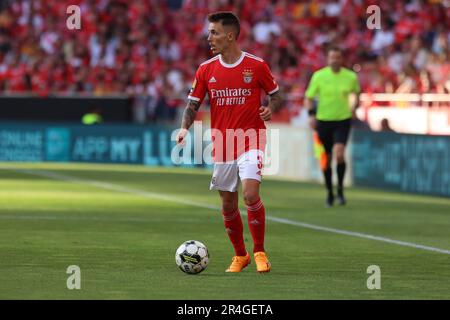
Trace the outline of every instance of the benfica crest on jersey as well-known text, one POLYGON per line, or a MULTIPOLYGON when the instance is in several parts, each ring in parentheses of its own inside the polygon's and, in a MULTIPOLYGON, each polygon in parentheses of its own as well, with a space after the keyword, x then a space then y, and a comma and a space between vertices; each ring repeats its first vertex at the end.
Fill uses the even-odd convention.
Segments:
POLYGON ((243 74, 243 79, 245 83, 250 83, 252 80, 253 75, 253 71, 250 69, 244 69, 243 74))

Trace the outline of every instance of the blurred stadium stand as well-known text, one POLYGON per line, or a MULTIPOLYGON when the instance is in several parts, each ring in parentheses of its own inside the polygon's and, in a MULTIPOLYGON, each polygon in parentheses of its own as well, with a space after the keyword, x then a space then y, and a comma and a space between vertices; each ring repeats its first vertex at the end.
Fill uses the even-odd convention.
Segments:
POLYGON ((229 0, 128 1, 120 0, 0 0, 0 96, 32 95, 37 97, 64 96, 106 97, 113 95, 129 99, 129 108, 134 110, 134 116, 123 120, 139 122, 173 121, 184 105, 197 66, 211 56, 206 41, 207 13, 219 10, 231 10, 237 13, 241 20, 240 44, 243 49, 264 58, 270 65, 287 98, 286 107, 276 115, 275 120, 289 122, 301 116, 304 92, 312 73, 326 63, 324 49, 332 43, 345 48, 346 66, 358 72, 364 94, 361 98, 363 109, 361 118, 368 121, 369 107, 429 107, 445 108, 450 119, 450 0, 377 1, 361 0, 311 0, 307 1, 229 0), (81 7, 81 30, 68 30, 66 26, 66 6, 74 4, 81 7), (366 25, 367 16, 366 8, 372 4, 380 5, 382 30, 369 30, 366 25))

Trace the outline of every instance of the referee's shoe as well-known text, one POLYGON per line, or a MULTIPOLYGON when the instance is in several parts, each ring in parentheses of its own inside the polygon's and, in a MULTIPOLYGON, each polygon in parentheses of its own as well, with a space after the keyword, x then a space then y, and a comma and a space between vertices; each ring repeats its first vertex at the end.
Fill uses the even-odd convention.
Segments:
MULTIPOLYGON (((347 203, 342 189, 338 189, 337 198, 338 204, 341 205, 341 206, 346 204, 347 203)), ((334 205, 335 197, 333 193, 331 192, 332 193, 328 193, 326 201, 326 207, 331 207, 334 205)))
POLYGON ((335 196, 334 195, 332 192, 329 192, 326 200, 326 207, 330 208, 331 207, 334 205, 335 196))
POLYGON ((345 205, 346 203, 346 199, 344 195, 343 190, 342 188, 338 188, 337 196, 339 205, 345 205))

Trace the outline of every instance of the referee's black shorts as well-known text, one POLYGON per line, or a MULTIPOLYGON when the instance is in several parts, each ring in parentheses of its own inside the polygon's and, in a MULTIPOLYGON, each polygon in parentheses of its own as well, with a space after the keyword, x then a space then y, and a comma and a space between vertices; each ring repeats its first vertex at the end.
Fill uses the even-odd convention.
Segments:
POLYGON ((341 143, 346 145, 349 135, 351 127, 351 118, 339 121, 325 121, 317 120, 317 126, 316 128, 319 138, 324 146, 326 153, 331 154, 334 143, 341 143))

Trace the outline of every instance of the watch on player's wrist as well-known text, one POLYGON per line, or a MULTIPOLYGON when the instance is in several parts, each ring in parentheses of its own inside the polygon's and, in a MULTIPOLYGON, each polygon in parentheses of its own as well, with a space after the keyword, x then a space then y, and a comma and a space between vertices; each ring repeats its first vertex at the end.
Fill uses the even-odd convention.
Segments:
POLYGON ((316 111, 313 109, 309 109, 308 111, 308 115, 311 116, 315 116, 316 115, 316 111))

